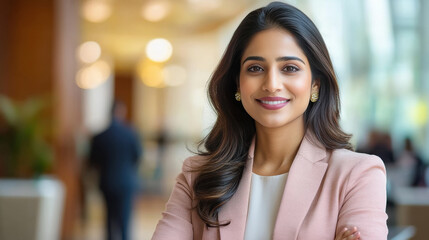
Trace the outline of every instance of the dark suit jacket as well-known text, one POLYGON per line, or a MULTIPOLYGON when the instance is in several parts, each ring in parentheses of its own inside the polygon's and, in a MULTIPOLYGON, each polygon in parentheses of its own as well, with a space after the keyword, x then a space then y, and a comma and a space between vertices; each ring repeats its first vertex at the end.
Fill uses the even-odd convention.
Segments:
POLYGON ((138 161, 141 155, 142 151, 141 145, 137 134, 129 127, 115 119, 113 119, 111 125, 106 130, 95 136, 92 140, 90 152, 90 160, 92 165, 98 168, 100 176, 100 188, 104 191, 116 192, 123 191, 134 190, 137 186, 137 177, 138 161))

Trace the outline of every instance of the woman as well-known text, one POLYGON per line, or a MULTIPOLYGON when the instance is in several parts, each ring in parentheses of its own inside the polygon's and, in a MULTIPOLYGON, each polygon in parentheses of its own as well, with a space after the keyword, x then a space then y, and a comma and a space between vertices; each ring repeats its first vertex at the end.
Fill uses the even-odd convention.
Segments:
POLYGON ((209 96, 218 116, 214 127, 202 143, 205 149, 196 156, 186 160, 161 219, 152 239, 338 239, 387 239, 385 204, 385 167, 378 157, 352 152, 349 137, 339 128, 339 91, 331 61, 322 37, 310 19, 299 10, 285 3, 274 2, 247 15, 235 32, 220 63, 212 76, 209 86, 209 96))

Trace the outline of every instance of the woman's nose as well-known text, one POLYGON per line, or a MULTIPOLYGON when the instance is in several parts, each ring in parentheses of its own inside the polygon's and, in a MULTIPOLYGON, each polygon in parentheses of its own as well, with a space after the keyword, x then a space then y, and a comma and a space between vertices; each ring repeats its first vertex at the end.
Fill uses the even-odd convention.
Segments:
POLYGON ((268 91, 266 92, 274 93, 280 91, 281 91, 283 85, 282 84, 281 78, 278 73, 274 70, 269 70, 271 71, 268 71, 265 77, 263 85, 262 84, 263 91, 268 91))

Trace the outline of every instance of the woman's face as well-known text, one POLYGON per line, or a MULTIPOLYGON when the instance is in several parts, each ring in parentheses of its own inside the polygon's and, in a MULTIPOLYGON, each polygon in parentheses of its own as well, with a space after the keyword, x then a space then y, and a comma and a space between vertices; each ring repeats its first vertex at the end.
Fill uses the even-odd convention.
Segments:
POLYGON ((239 83, 239 91, 241 94, 241 101, 246 111, 255 121, 257 126, 260 125, 269 128, 276 128, 288 125, 293 122, 299 121, 303 124, 303 114, 307 108, 310 100, 310 96, 313 91, 318 92, 318 87, 315 83, 312 87, 312 76, 309 62, 301 49, 296 42, 292 34, 287 31, 277 28, 272 28, 258 33, 253 37, 245 50, 241 60, 241 65, 239 83))

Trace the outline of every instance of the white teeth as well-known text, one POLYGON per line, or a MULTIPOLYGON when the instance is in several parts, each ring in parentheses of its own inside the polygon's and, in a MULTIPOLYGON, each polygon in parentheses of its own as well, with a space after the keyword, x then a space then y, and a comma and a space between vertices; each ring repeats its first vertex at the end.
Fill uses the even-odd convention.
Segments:
POLYGON ((262 103, 270 105, 275 105, 285 103, 287 102, 287 100, 277 101, 265 101, 261 100, 262 103))

